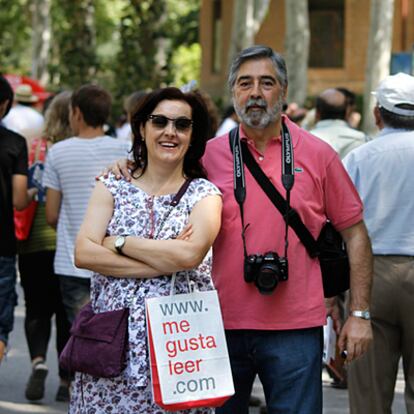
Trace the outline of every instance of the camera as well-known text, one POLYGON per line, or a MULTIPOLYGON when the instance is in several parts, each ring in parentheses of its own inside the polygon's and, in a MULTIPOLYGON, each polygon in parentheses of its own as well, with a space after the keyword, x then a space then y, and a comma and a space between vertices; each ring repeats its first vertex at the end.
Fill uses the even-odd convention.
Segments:
POLYGON ((263 255, 255 254, 245 257, 244 270, 244 278, 246 283, 255 283, 256 286, 261 294, 270 295, 276 288, 280 280, 285 282, 288 278, 288 265, 287 258, 283 257, 279 257, 277 253, 273 252, 268 252, 263 255))

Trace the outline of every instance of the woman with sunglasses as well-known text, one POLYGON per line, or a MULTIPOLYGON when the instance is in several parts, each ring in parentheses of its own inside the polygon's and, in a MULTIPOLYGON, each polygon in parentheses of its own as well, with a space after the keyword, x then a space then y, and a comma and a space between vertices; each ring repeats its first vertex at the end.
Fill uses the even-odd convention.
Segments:
MULTIPOLYGON (((208 181, 200 162, 208 137, 208 115, 204 104, 195 93, 182 93, 178 88, 164 88, 150 93, 144 100, 131 120, 134 139, 132 152, 134 161, 131 181, 119 180, 112 174, 100 178, 92 195, 84 221, 79 233, 76 248, 76 265, 96 271, 91 280, 91 301, 95 313, 128 307, 130 311, 128 334, 129 340, 126 358, 127 366, 119 377, 107 379, 76 373, 69 413, 164 413, 152 400, 150 371, 146 341, 145 310, 145 298, 170 294, 171 274, 177 271, 176 292, 188 293, 187 275, 199 290, 208 290, 213 288, 211 280, 211 246, 219 230, 221 213, 221 197, 218 189, 208 181), (183 195, 175 207, 172 202, 179 191, 183 195)), ((182 411, 186 413, 205 414, 215 412, 209 408, 182 411)))

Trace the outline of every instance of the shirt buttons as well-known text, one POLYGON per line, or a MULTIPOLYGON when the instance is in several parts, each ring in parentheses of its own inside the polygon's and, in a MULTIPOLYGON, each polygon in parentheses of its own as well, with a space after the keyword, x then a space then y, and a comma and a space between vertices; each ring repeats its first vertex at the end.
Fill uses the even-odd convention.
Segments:
POLYGON ((263 161, 264 159, 264 157, 263 156, 259 156, 258 159, 259 161, 263 161))

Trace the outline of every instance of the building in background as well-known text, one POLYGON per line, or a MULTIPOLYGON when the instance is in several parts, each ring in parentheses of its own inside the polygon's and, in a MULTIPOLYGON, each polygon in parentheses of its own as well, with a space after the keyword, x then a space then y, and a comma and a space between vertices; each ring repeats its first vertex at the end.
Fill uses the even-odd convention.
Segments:
MULTIPOLYGON (((308 76, 308 95, 315 96, 322 90, 335 86, 343 86, 359 94, 363 94, 369 29, 371 0, 308 0, 311 37, 308 76)), ((202 48, 201 87, 215 97, 223 97, 228 73, 228 54, 231 36, 234 0, 202 0, 200 15, 200 41, 202 48)), ((398 53, 412 53, 414 42, 414 24, 408 24, 414 20, 414 0, 395 0, 392 53, 398 64, 398 53)), ((265 44, 284 54, 285 14, 284 0, 270 0, 268 13, 255 38, 255 44, 265 44)))

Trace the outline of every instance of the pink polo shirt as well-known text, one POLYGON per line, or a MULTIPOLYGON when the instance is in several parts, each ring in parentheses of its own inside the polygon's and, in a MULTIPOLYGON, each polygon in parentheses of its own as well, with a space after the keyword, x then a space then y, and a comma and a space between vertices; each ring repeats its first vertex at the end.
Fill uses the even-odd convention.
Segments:
MULTIPOLYGON (((324 325, 326 318, 326 313, 323 300, 323 290, 319 262, 309 256, 293 230, 289 228, 289 247, 288 251, 289 281, 279 283, 275 291, 269 296, 260 294, 253 283, 245 283, 243 275, 243 252, 240 211, 233 192, 233 160, 227 134, 209 141, 203 161, 209 179, 222 191, 224 204, 221 230, 213 246, 213 280, 218 290, 226 329, 253 329, 276 330, 305 328, 324 325)), ((285 118, 291 134, 294 148, 295 183, 291 193, 291 204, 299 213, 303 221, 315 238, 319 235, 327 216, 339 231, 362 221, 362 203, 349 177, 336 153, 329 145, 300 128, 285 118)), ((246 232, 247 254, 263 254, 269 251, 277 252, 281 257, 284 253, 285 222, 245 166, 246 186, 246 200, 244 204, 245 223, 250 224, 246 232)), ((255 149, 254 142, 247 137, 240 127, 241 138, 246 140, 255 159, 281 194, 285 196, 285 191, 281 183, 281 146, 280 137, 274 137, 262 155, 255 149)))

